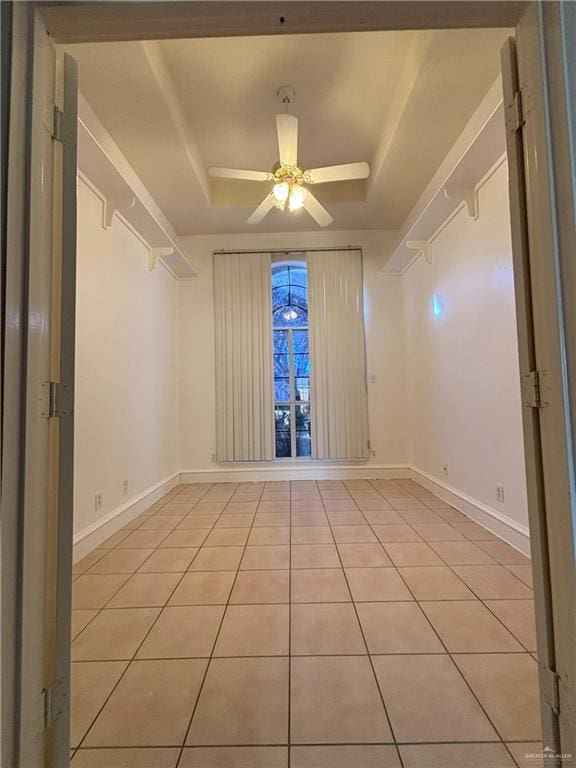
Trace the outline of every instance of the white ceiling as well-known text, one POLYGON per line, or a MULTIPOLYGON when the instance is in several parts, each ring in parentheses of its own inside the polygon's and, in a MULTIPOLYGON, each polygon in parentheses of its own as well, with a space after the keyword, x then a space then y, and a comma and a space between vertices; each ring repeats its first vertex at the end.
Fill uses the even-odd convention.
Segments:
MULTIPOLYGON (((505 30, 462 30, 425 32, 378 32, 70 45, 66 49, 79 61, 80 89, 179 235, 255 231, 244 221, 269 189, 259 182, 209 181, 206 169, 211 165, 268 170, 278 161, 274 115, 283 109, 274 95, 280 85, 292 85, 297 92, 292 112, 300 118, 299 163, 302 168, 367 160, 373 170, 367 182, 343 182, 315 187, 314 192, 327 206, 335 219, 332 230, 398 228, 499 72, 499 47, 509 32, 505 30)), ((257 227, 257 231, 296 231, 317 228, 306 212, 286 215, 274 210, 257 227)))

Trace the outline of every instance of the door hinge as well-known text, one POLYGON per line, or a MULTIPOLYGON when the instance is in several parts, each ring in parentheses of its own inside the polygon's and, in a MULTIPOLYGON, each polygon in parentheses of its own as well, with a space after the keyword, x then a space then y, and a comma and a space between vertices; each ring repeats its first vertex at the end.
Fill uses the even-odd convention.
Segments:
POLYGON ((44 125, 52 138, 60 143, 64 143, 63 133, 64 121, 64 113, 62 109, 55 104, 45 110, 44 125))
POLYGON ((515 92, 511 103, 506 106, 505 115, 505 120, 507 132, 515 133, 524 125, 525 117, 522 92, 519 90, 515 92))
POLYGON ((72 388, 63 383, 51 381, 42 384, 40 401, 41 403, 41 415, 46 418, 60 418, 66 416, 71 415, 73 410, 73 397, 72 388))
POLYGON ((49 727, 64 714, 66 710, 67 694, 67 689, 62 680, 58 680, 54 685, 43 690, 44 710, 44 724, 45 728, 49 727))
POLYGON ((550 390, 548 379, 548 372, 543 370, 534 370, 522 375, 522 402, 525 407, 536 408, 543 408, 549 406, 550 402, 549 396, 550 390))
POLYGON ((560 710, 560 699, 559 676, 556 672, 542 663, 540 677, 542 685, 542 691, 544 699, 555 714, 559 714, 560 710))

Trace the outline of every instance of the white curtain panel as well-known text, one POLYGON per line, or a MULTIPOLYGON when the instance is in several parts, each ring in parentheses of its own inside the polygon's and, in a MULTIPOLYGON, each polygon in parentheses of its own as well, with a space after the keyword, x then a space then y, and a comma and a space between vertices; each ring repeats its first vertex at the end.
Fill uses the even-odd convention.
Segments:
POLYGON ((307 252, 308 271, 311 410, 312 456, 317 459, 360 459, 368 457, 368 431, 362 270, 362 256, 359 250, 307 252))
POLYGON ((215 312, 217 461, 228 462, 273 460, 275 455, 274 440, 272 335, 271 282, 271 253, 219 253, 214 255, 214 288, 215 312))

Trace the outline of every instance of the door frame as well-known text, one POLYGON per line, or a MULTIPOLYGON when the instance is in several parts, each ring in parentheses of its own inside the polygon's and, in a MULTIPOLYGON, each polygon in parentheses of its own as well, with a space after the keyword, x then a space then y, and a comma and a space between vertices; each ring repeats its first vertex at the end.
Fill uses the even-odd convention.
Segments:
MULTIPOLYGON (((576 429, 576 310, 564 296, 575 276, 574 247, 575 130, 573 116, 576 67, 565 36, 576 27, 576 4, 549 2, 418 2, 414 0, 374 2, 184 2, 74 3, 48 1, 43 3, 15 3, 11 92, 9 196, 10 247, 7 253, 7 309, 22 321, 19 327, 10 327, 10 356, 6 356, 4 412, 12 416, 3 423, 4 456, 2 470, 4 518, 2 568, 7 567, 9 578, 3 580, 3 615, 22 618, 26 598, 34 583, 23 578, 25 557, 15 558, 15 553, 30 553, 29 530, 21 526, 31 511, 23 493, 24 455, 39 446, 25 427, 31 411, 24 395, 30 371, 25 352, 30 345, 32 329, 27 279, 32 265, 28 255, 29 238, 42 223, 29 217, 25 172, 34 148, 30 120, 32 63, 36 50, 30 35, 30 20, 38 9, 56 43, 351 31, 493 27, 517 27, 528 43, 520 53, 521 69, 529 50, 534 57, 540 95, 531 107, 539 120, 526 149, 545 160, 530 178, 529 193, 545 204, 546 229, 532 213, 526 223, 538 247, 534 250, 547 288, 534 298, 541 311, 535 311, 534 325, 524 331, 538 339, 537 346, 553 381, 554 408, 542 411, 543 436, 540 443, 545 492, 541 499, 530 493, 529 502, 547 532, 546 551, 559 565, 552 580, 553 626, 547 628, 552 634, 556 663, 567 676, 575 665, 570 653, 576 590, 573 572, 575 542, 574 433, 576 429), (522 23, 532 30, 530 39, 521 29, 522 23), (550 314, 544 310, 551 305, 556 309, 550 314), (18 126, 24 130, 18 140, 18 126)), ((31 728, 21 729, 17 711, 11 724, 9 704, 21 700, 28 679, 23 658, 14 646, 11 626, 3 642, 3 671, 10 670, 2 715, 2 731, 8 726, 14 738, 4 739, 6 765, 21 765, 16 751, 9 752, 20 741, 20 754, 46 754, 43 737, 31 728)), ((551 748, 576 752, 575 673, 560 691, 567 708, 561 737, 551 748)), ((35 569, 35 585, 41 584, 40 568, 35 569)))

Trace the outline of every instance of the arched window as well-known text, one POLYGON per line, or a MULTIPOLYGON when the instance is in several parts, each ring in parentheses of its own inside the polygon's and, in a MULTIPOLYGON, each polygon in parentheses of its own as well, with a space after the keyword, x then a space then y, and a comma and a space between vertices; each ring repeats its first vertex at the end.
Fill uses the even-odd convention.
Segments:
POLYGON ((281 262, 272 265, 272 300, 273 322, 276 452, 277 458, 304 457, 311 455, 310 423, 310 368, 308 338, 308 298, 306 262, 281 262))

